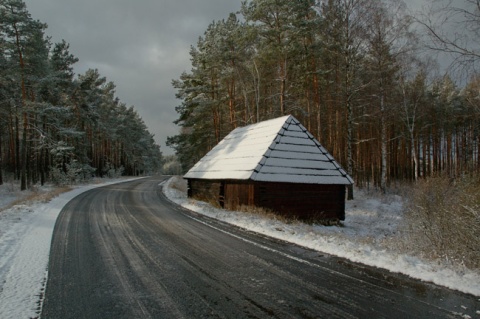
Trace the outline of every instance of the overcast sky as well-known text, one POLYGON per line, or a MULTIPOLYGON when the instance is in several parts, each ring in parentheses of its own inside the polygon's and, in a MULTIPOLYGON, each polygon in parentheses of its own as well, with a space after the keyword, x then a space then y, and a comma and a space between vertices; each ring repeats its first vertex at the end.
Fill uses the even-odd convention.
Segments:
POLYGON ((182 102, 175 98, 175 92, 170 81, 179 77, 183 71, 190 71, 191 67, 189 54, 190 46, 194 45, 212 21, 228 18, 229 13, 239 11, 241 4, 241 0, 143 0, 139 1, 123 0, 24 0, 32 18, 48 24, 47 35, 52 37, 52 42, 59 42, 64 38, 70 45, 70 52, 80 59, 75 68, 77 74, 84 73, 88 68, 98 69, 100 74, 116 84, 116 94, 124 104, 133 105, 148 127, 149 131, 153 134, 164 155, 173 154, 173 150, 165 146, 166 137, 178 134, 178 127, 171 122, 178 118, 174 108, 182 102))
POLYGON ((182 102, 175 98, 175 93, 170 80, 179 78, 183 71, 190 71, 191 67, 189 53, 191 45, 195 45, 199 36, 202 36, 208 25, 215 20, 226 19, 231 12, 237 12, 241 6, 241 0, 143 0, 139 1, 123 0, 24 0, 32 18, 48 24, 47 35, 52 37, 52 42, 59 42, 64 38, 70 45, 70 52, 80 59, 75 68, 77 74, 83 73, 90 68, 99 70, 100 74, 116 84, 116 94, 120 101, 128 105, 133 105, 155 137, 164 155, 173 154, 173 150, 165 146, 166 137, 178 134, 178 127, 171 122, 178 118, 174 108, 182 102))

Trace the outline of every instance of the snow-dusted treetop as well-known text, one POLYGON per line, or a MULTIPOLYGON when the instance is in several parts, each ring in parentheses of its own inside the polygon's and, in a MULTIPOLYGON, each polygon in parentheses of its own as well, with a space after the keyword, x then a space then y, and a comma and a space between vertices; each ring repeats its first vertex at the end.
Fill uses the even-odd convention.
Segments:
POLYGON ((257 181, 320 184, 332 184, 349 185, 353 184, 353 180, 318 141, 307 130, 295 117, 290 115, 235 129, 188 171, 183 178, 192 179, 207 179, 250 180, 257 181))

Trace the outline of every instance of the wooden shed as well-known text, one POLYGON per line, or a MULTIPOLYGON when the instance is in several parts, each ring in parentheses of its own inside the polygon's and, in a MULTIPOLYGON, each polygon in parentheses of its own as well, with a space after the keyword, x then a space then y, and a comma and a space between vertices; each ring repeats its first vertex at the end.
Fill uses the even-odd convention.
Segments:
POLYGON ((184 177, 188 182, 188 196, 208 201, 214 201, 226 209, 234 210, 242 205, 255 206, 270 209, 280 214, 305 219, 332 219, 345 220, 345 187, 354 183, 352 179, 347 173, 297 119, 290 115, 235 129, 188 171, 184 177))

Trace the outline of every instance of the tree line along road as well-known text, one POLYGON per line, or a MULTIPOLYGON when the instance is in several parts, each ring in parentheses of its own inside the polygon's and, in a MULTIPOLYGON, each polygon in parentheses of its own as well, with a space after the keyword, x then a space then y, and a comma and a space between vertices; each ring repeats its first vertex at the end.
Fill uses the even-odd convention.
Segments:
POLYGON ((252 233, 194 213, 177 206, 164 197, 159 184, 168 177, 153 177, 107 186, 83 193, 68 203, 60 213, 53 235, 47 284, 41 318, 103 318, 373 318, 458 318, 458 313, 467 314, 474 319, 480 309, 478 298, 375 268, 365 266, 252 233))

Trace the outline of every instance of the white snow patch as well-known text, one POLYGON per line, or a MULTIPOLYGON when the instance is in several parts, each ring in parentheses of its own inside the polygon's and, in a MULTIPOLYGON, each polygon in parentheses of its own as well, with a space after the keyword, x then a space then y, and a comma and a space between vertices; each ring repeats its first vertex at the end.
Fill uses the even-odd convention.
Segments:
POLYGON ((204 202, 188 199, 181 185, 183 182, 177 177, 173 177, 164 184, 163 191, 170 200, 190 210, 212 217, 248 230, 286 241, 305 247, 344 258, 367 265, 383 268, 395 272, 405 274, 411 277, 474 295, 480 296, 480 274, 461 267, 457 268, 407 255, 391 247, 392 242, 398 234, 398 230, 403 219, 402 212, 403 203, 400 196, 392 195, 374 199, 363 191, 357 191, 355 200, 346 202, 346 216, 344 227, 313 225, 298 222, 286 224, 282 221, 251 213, 229 211, 215 208, 204 202))
POLYGON ((40 309, 40 296, 43 292, 47 274, 47 269, 50 247, 54 225, 60 210, 74 197, 88 190, 105 185, 126 181, 124 178, 98 184, 83 186, 53 198, 50 202, 44 203, 37 201, 32 203, 15 205, 2 211, 1 209, 9 206, 17 200, 29 196, 32 192, 16 192, 8 185, 1 185, 0 190, 1 199, 0 204, 0 319, 32 318, 37 316, 40 309))

